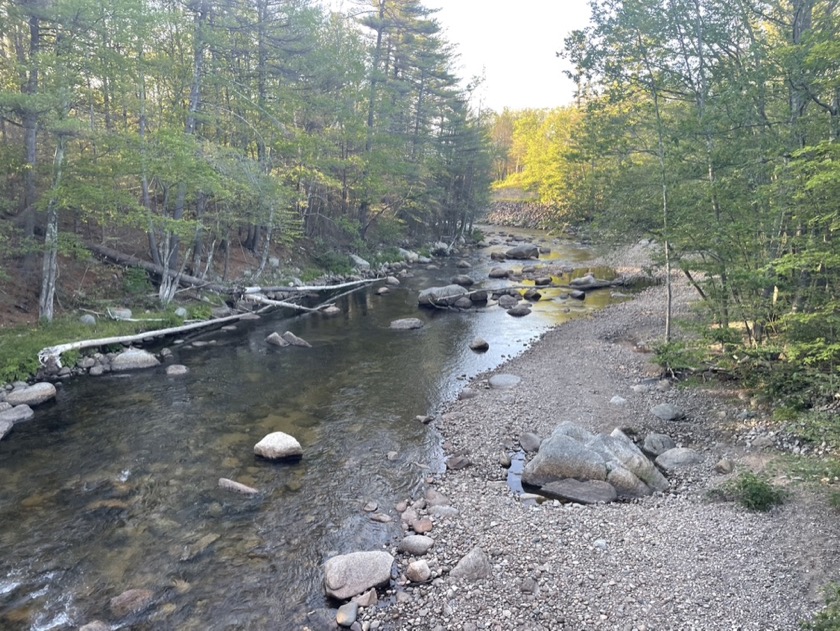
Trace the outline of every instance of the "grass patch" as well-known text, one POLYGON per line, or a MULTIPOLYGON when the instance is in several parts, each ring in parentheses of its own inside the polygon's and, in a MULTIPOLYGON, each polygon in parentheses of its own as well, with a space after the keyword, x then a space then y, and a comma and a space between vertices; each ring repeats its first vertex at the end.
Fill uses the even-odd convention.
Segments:
POLYGON ((746 472, 726 483, 712 493, 712 495, 724 500, 737 502, 749 510, 763 512, 768 511, 774 507, 783 503, 787 499, 787 494, 784 490, 773 485, 767 480, 751 472, 746 472))
MULTIPOLYGON (((51 323, 43 323, 33 326, 26 326, 0 330, 0 384, 19 380, 26 381, 39 371, 38 352, 44 348, 73 341, 127 335, 179 325, 182 321, 171 312, 163 312, 144 314, 143 318, 156 319, 148 322, 130 322, 102 319, 98 319, 96 325, 88 326, 81 323, 75 315, 58 319, 51 323)), ((80 356, 78 351, 63 354, 62 364, 72 366, 80 356)))
POLYGON ((817 614, 812 620, 801 624, 801 628, 805 631, 840 631, 840 584, 832 583, 827 586, 825 592, 826 607, 817 614))

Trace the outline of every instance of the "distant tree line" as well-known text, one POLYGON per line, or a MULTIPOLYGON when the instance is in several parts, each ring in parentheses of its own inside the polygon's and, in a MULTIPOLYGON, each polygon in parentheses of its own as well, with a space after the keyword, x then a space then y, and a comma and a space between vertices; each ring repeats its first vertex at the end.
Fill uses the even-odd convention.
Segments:
MULTIPOLYGON (((205 274, 237 244, 255 253, 264 269, 272 245, 306 237, 324 246, 363 249, 370 243, 456 235, 470 227, 476 211, 484 206, 491 177, 491 158, 485 123, 469 104, 470 91, 454 73, 454 54, 431 10, 417 0, 371 0, 357 2, 346 14, 331 12, 311 0, 185 0, 113 0, 0 0, 0 266, 23 257, 42 271, 40 317, 52 320, 58 254, 127 230, 143 236, 150 260, 165 269, 205 274)), ((164 303, 173 297, 172 283, 162 282, 159 296, 164 303)))
POLYGON ((569 36, 561 54, 572 63, 577 93, 576 105, 549 111, 505 112, 497 116, 491 133, 497 186, 525 187, 553 206, 556 221, 585 222, 622 238, 654 235, 663 246, 668 261, 692 282, 711 316, 715 334, 725 344, 737 339, 772 358, 781 352, 791 366, 813 367, 830 376, 829 395, 837 391, 840 344, 840 137, 840 3, 836 0, 594 0, 590 26, 569 36))

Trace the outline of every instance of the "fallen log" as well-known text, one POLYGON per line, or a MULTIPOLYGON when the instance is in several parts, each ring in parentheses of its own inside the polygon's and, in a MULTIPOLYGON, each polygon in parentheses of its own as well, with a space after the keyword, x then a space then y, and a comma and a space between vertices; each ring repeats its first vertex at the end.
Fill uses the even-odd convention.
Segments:
POLYGON ((39 363, 43 366, 61 368, 61 354, 68 351, 106 346, 117 344, 130 343, 150 338, 168 336, 209 327, 240 319, 253 314, 249 312, 173 327, 148 331, 136 334, 77 341, 44 348, 38 354, 39 363))
POLYGON ((289 302, 270 299, 263 295, 251 293, 243 296, 243 301, 252 302, 269 306, 293 309, 310 313, 312 312, 316 312, 333 304, 332 302, 324 304, 314 308, 311 308, 289 302))
POLYGON ((155 264, 121 252, 100 244, 87 244, 87 248, 102 258, 118 264, 142 269, 159 277, 163 277, 166 272, 171 278, 177 278, 179 283, 188 287, 207 289, 214 292, 234 297, 273 292, 300 293, 330 291, 380 282, 385 278, 366 279, 341 283, 335 285, 307 286, 244 287, 236 284, 226 285, 207 281, 203 279, 171 270, 165 272, 164 268, 155 264))

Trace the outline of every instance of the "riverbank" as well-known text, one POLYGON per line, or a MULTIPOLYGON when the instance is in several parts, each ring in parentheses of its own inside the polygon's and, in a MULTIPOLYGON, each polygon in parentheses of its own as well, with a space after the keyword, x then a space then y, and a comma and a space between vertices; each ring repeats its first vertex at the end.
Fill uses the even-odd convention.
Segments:
MULTIPOLYGON (((534 347, 496 371, 521 377, 521 383, 513 390, 489 389, 487 373, 467 384, 478 396, 454 402, 436 422, 448 454, 466 457, 472 465, 434 478, 433 488, 447 496, 459 515, 433 518, 434 548, 425 556, 434 580, 424 585, 400 585, 388 606, 363 610, 359 619, 370 629, 499 629, 744 630, 795 630, 821 606, 822 587, 836 578, 840 562, 840 534, 826 493, 777 475, 773 482, 787 486, 789 501, 767 513, 753 513, 735 504, 710 500, 708 492, 741 471, 765 471, 776 455, 765 436, 756 432, 768 410, 749 409, 749 402, 716 386, 685 388, 653 380, 659 373, 648 350, 661 338, 665 289, 660 286, 645 290, 632 301, 608 307, 592 317, 569 322, 549 332, 534 347), (519 451, 519 436, 528 431, 546 438, 561 421, 571 421, 595 432, 610 432, 614 427, 631 428, 641 435, 654 431, 669 434, 679 445, 699 451, 704 461, 671 476, 671 491, 633 502, 583 506, 553 502, 523 502, 509 488, 503 460, 519 451), (476 545, 490 558, 489 579, 455 580, 448 573, 476 545), (659 403, 670 403, 684 412, 685 420, 664 422, 649 412, 659 403), (734 474, 716 474, 715 465, 724 457, 735 463, 734 474)), ((674 288, 677 317, 688 316, 694 293, 681 278, 674 288)), ((644 265, 637 254, 609 261, 624 272, 644 265)), ((413 558, 400 553, 398 563, 402 572, 413 558)))

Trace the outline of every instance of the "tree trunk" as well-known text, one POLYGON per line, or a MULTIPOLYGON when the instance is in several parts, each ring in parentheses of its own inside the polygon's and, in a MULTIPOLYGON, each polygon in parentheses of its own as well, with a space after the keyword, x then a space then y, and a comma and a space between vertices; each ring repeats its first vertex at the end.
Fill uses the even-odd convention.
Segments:
POLYGON ((39 316, 41 320, 52 322, 54 315, 54 303, 56 284, 58 272, 57 258, 58 254, 58 225, 57 196, 62 177, 65 155, 66 138, 65 134, 60 134, 58 140, 54 158, 54 170, 52 192, 47 211, 47 219, 45 239, 45 249, 43 259, 41 289, 39 303, 39 316))

